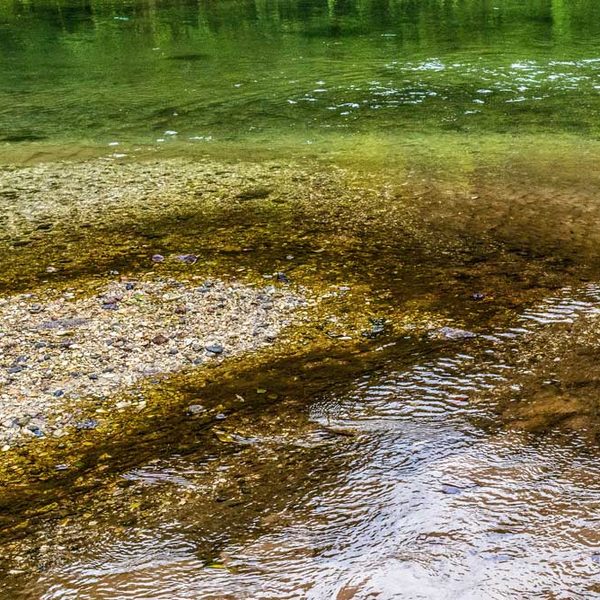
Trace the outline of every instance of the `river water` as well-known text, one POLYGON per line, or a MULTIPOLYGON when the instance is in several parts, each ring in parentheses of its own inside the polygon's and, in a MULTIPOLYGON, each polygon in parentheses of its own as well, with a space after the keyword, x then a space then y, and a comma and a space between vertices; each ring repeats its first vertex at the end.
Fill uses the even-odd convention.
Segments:
MULTIPOLYGON (((597 397, 597 339, 590 335, 599 317, 596 196, 600 98, 600 5, 590 0, 513 0, 446 2, 435 0, 230 0, 216 1, 5 0, 0 7, 0 160, 20 165, 64 158, 102 157, 113 162, 177 156, 220 159, 316 161, 374 172, 396 184, 406 176, 436 183, 411 216, 421 224, 488 241, 541 267, 525 284, 512 271, 501 281, 492 255, 473 251, 464 264, 477 264, 477 285, 502 297, 527 288, 531 302, 497 300, 501 308, 476 311, 468 318, 469 333, 457 328, 441 332, 441 340, 405 335, 374 341, 363 368, 331 371, 327 385, 308 386, 292 367, 273 366, 278 378, 299 380, 290 396, 231 421, 223 447, 207 446, 204 437, 183 452, 174 449, 179 431, 161 435, 154 458, 144 458, 98 483, 93 503, 78 502, 76 488, 68 513, 40 521, 29 537, 44 547, 35 569, 13 568, 6 576, 6 598, 75 599, 496 599, 531 598, 563 600, 600 598, 600 457, 597 441, 597 414, 570 407, 597 397), (577 345, 579 330, 587 331, 585 353, 577 345), (554 369, 573 385, 564 393, 554 369), (68 529, 77 519, 86 524, 83 531, 68 529), (456 190, 466 195, 464 205, 456 204, 456 190)), ((419 258, 419 277, 396 280, 388 305, 399 301, 401 287, 419 281, 425 298, 438 288, 446 313, 464 311, 464 287, 449 245, 447 267, 419 258)), ((380 251, 367 245, 358 263, 372 260, 387 278, 399 270, 381 268, 380 251)), ((410 256, 398 255, 398 263, 417 264, 410 256)))
MULTIPOLYGON (((520 384, 518 369, 510 361, 520 339, 600 311, 600 292, 593 286, 580 290, 566 290, 522 314, 513 327, 481 334, 480 345, 469 354, 448 347, 438 356, 423 356, 410 367, 394 370, 394 362, 313 400, 307 409, 316 429, 282 440, 254 437, 251 451, 259 455, 274 451, 266 460, 278 460, 276 495, 283 494, 283 505, 272 512, 268 500, 263 502, 261 518, 269 523, 259 534, 239 542, 217 522, 198 527, 199 512, 203 512, 202 471, 207 461, 216 460, 223 475, 233 469, 232 458, 207 457, 199 453, 144 465, 124 475, 147 491, 165 486, 174 490, 174 499, 191 490, 199 496, 185 512, 154 527, 133 529, 125 539, 105 539, 87 553, 40 579, 37 589, 41 598, 444 598, 593 598, 600 594, 598 511, 600 507, 599 455, 576 435, 550 434, 541 437, 514 430, 496 430, 484 425, 493 390, 507 382, 514 388, 520 384), (302 466, 303 478, 286 481, 289 455, 302 466), (211 561, 197 554, 203 539, 211 539, 216 554, 211 561)), ((263 494, 272 493, 267 480, 263 494)), ((250 494, 244 501, 257 502, 250 494)))

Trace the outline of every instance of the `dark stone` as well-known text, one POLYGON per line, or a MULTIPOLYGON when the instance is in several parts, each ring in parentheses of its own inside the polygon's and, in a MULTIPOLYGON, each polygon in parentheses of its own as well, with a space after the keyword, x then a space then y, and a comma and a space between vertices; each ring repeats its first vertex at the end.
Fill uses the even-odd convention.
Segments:
POLYGON ((55 390, 52 395, 55 397, 62 397, 64 395, 64 391, 62 390, 55 390))
POLYGON ((162 334, 157 334, 152 340, 153 343, 157 345, 161 345, 167 343, 169 339, 170 338, 168 338, 162 334))
POLYGON ((93 374, 89 374, 88 377, 91 380, 98 380, 98 376, 99 375, 91 373, 93 374))
POLYGON ((107 310, 117 310, 118 308, 118 302, 115 300, 111 300, 109 301, 104 301, 102 304, 102 309, 107 310))
POLYGON ((254 187, 242 191, 237 194, 236 198, 240 200, 247 200, 262 199, 266 198, 270 195, 272 190, 267 188, 259 187, 254 187))
POLYGON ((160 263, 164 261, 165 260, 164 256, 159 254, 156 254, 152 256, 152 261, 155 263, 160 263))
POLYGON ((274 275, 276 276, 276 280, 282 283, 289 284, 290 282, 289 278, 282 272, 278 272, 274 275))
POLYGON ((24 366, 20 365, 15 365, 13 366, 12 366, 7 370, 9 374, 16 374, 24 370, 25 368, 24 366))
POLYGON ((94 429, 98 426, 99 422, 95 419, 85 419, 85 420, 78 422, 74 425, 77 430, 89 430, 94 429))
POLYGON ((132 282, 127 282, 125 285, 126 290, 132 290, 135 288, 136 284, 132 282))
MULTIPOLYGON (((210 54, 203 53, 199 53, 196 52, 192 53, 188 53, 176 54, 166 57, 166 60, 177 61, 184 61, 188 62, 195 61, 202 61, 211 58, 210 54)), ((169 107, 168 111, 173 111, 174 109, 170 108, 169 107)), ((180 109, 175 109, 175 113, 176 112, 180 109)))
POLYGON ((205 412, 206 410, 203 405, 198 404, 194 404, 189 406, 188 405, 187 412, 189 415, 196 415, 205 412))
POLYGON ((40 134, 25 132, 18 133, 6 135, 0 138, 1 141, 14 143, 19 142, 39 141, 47 139, 48 137, 40 134))
POLYGON ((224 347, 220 344, 212 344, 205 347, 206 351, 215 354, 220 354, 224 351, 224 347))
POLYGON ((471 299, 475 301, 480 301, 485 299, 485 294, 477 292, 472 294, 471 295, 471 299))
POLYGON ((28 309, 30 313, 35 314, 37 314, 43 311, 43 307, 41 305, 37 304, 32 304, 28 309))

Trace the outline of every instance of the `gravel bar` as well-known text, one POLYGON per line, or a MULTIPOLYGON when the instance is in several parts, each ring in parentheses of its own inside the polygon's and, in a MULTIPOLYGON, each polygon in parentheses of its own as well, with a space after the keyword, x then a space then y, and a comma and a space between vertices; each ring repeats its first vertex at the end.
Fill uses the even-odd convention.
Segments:
POLYGON ((50 300, 29 293, 0 298, 0 447, 6 451, 14 444, 27 438, 62 436, 69 427, 95 428, 95 420, 78 423, 67 407, 79 399, 89 397, 104 400, 110 411, 115 394, 133 387, 144 378, 177 371, 259 348, 273 342, 282 328, 291 322, 293 312, 306 303, 302 297, 284 288, 271 285, 261 288, 211 279, 195 285, 171 279, 155 279, 148 281, 113 281, 98 294, 80 299, 68 292, 50 300))

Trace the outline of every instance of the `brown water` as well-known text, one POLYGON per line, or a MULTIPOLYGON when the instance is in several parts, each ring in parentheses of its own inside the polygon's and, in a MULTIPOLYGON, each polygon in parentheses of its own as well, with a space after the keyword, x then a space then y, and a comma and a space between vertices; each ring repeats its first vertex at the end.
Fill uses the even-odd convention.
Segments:
POLYGON ((90 532, 90 542, 61 566, 51 567, 30 589, 32 596, 45 599, 174 598, 341 598, 470 598, 594 598, 600 596, 600 454, 577 433, 536 435, 497 427, 493 409, 496 390, 508 386, 515 394, 527 376, 518 358, 535 339, 550 332, 565 336, 565 328, 600 315, 600 287, 588 284, 578 289, 565 288, 520 314, 509 327, 480 332, 475 339, 454 341, 432 350, 404 347, 376 370, 337 384, 302 407, 292 402, 267 411, 281 429, 279 436, 261 425, 259 417, 229 426, 247 432, 236 440, 234 452, 207 456, 203 450, 142 464, 122 476, 141 496, 167 495, 165 518, 125 528, 120 534, 90 532), (222 486, 219 502, 231 505, 213 512, 215 490, 222 486))

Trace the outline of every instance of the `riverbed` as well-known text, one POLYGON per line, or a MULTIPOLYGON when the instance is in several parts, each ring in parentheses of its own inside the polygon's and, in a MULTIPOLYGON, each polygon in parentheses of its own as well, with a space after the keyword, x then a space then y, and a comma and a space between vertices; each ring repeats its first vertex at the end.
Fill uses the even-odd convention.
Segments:
POLYGON ((0 596, 12 599, 425 599, 600 598, 600 504, 599 435, 600 292, 597 112, 600 108, 597 8, 588 3, 432 2, 145 2, 13 1, 0 7, 0 322, 0 596))

